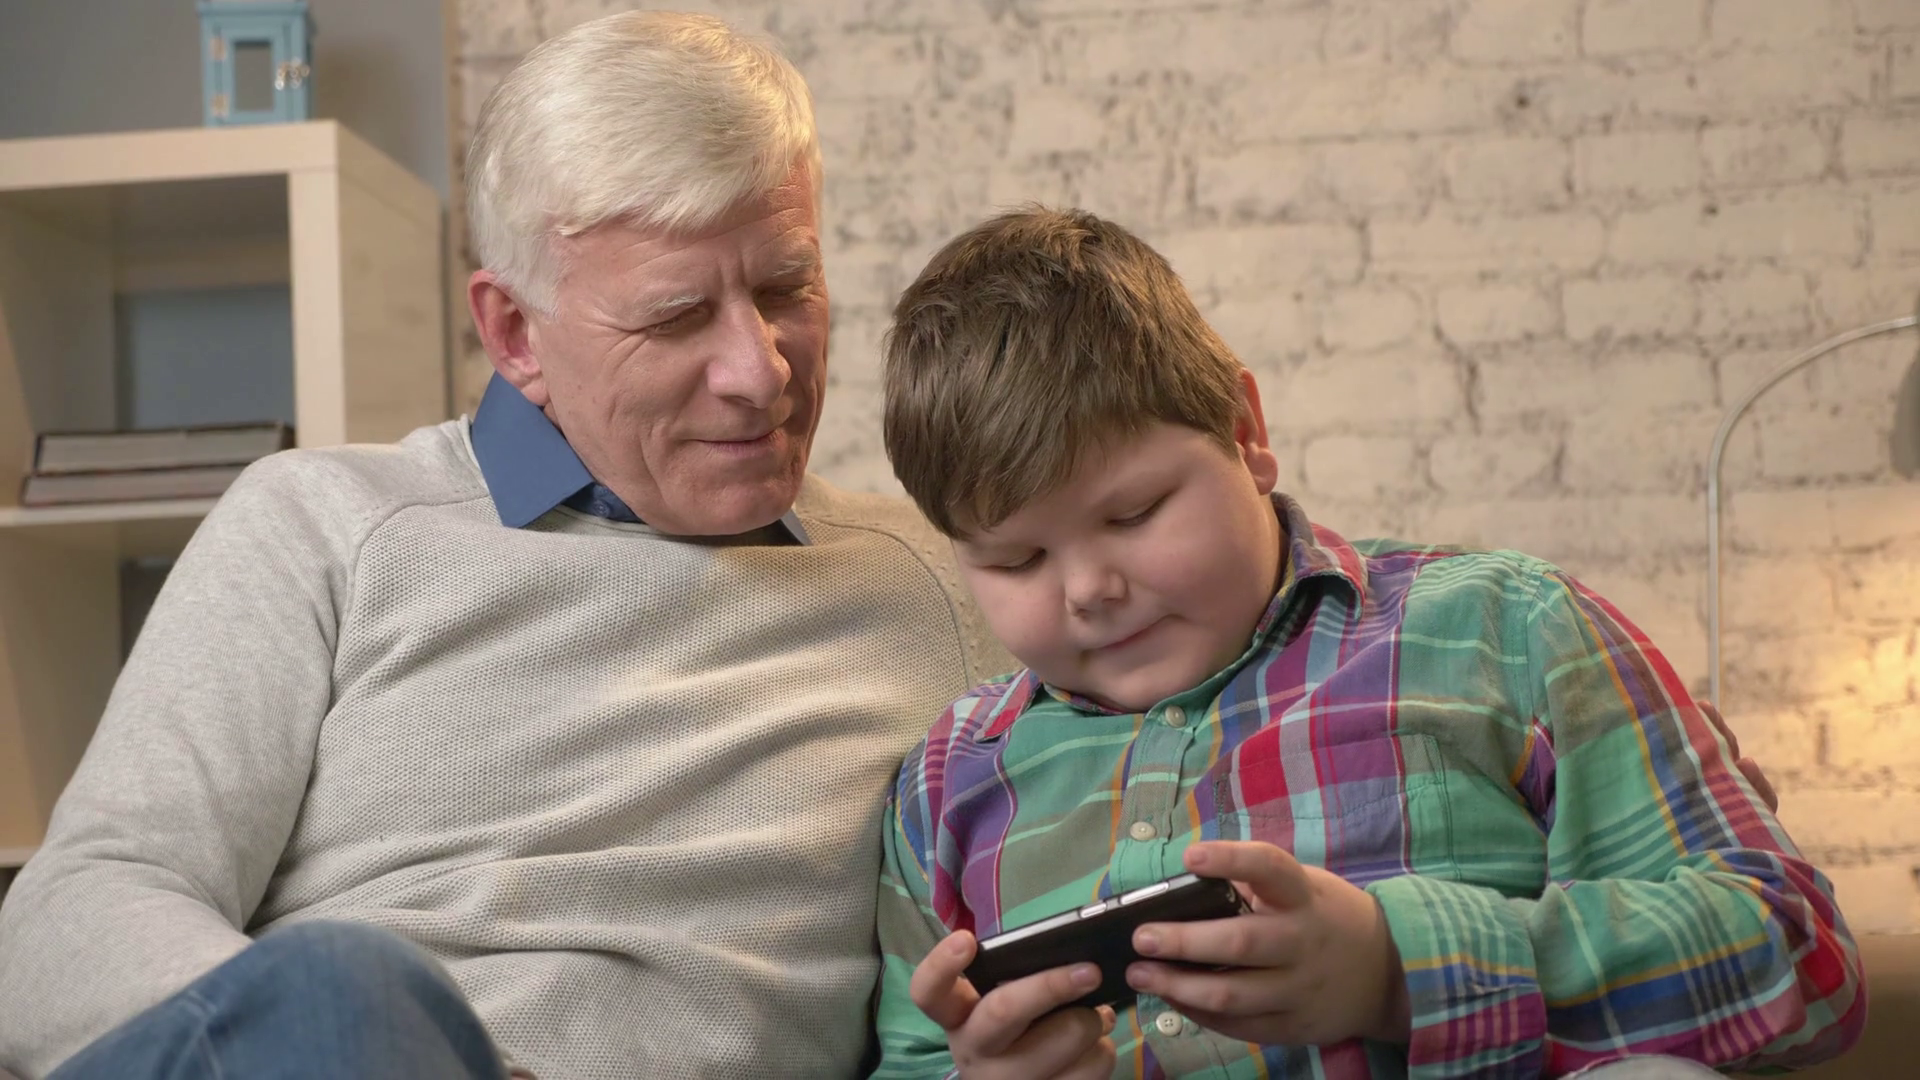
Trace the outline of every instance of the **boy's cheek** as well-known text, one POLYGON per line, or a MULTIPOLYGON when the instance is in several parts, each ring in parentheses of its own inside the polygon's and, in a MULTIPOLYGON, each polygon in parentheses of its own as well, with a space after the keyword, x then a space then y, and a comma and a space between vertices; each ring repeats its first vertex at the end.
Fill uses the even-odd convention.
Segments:
POLYGON ((993 581, 984 581, 974 589, 975 600, 996 636, 1022 663, 1036 667, 1045 667, 1060 646, 1058 620, 1049 618, 1044 604, 1035 596, 993 581))

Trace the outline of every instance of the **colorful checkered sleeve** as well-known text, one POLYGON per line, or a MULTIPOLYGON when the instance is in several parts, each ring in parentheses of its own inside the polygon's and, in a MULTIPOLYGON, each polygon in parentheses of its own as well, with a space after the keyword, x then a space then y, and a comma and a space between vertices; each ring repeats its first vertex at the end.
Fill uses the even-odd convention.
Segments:
POLYGON ((1373 884, 1402 954, 1414 1002, 1415 1030, 1408 1060, 1413 1077, 1560 1074, 1627 1053, 1671 1054, 1726 1067, 1803 1064, 1833 1055, 1856 1038, 1865 1019, 1858 960, 1825 878, 1804 862, 1730 760, 1727 746, 1644 635, 1607 602, 1545 564, 1532 598, 1521 608, 1529 658, 1510 694, 1515 702, 1530 702, 1533 729, 1515 781, 1545 823, 1549 882, 1538 898, 1510 898, 1474 885, 1405 876, 1373 884))
POLYGON ((911 781, 922 773, 916 761, 925 751, 922 746, 903 767, 901 789, 889 800, 883 819, 883 861, 877 897, 877 925, 882 962, 876 1007, 876 1023, 882 1056, 874 1078, 930 1078, 951 1075, 954 1067, 944 1031, 916 1007, 909 995, 910 980, 916 966, 947 933, 931 908, 931 891, 927 868, 922 860, 923 845, 908 839, 908 823, 917 819, 912 807, 925 795, 911 781), (907 821, 903 821, 902 802, 907 802, 907 821))

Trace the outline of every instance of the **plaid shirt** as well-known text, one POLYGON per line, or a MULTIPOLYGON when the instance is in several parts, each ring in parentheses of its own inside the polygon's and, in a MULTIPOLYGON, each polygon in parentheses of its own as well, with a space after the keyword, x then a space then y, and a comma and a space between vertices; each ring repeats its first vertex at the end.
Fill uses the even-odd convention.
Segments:
POLYGON ((936 1076, 952 1068, 943 1034, 909 1000, 911 970, 951 928, 990 934, 1178 874, 1183 848, 1199 838, 1266 840, 1365 888, 1381 904, 1407 976, 1414 1030, 1406 1048, 1359 1041, 1321 1047, 1250 1045, 1202 1030, 1147 994, 1119 1014, 1117 1076, 1318 1077, 1557 1075, 1629 1053, 1672 1054, 1722 1066, 1797 1065, 1836 1054, 1857 1037, 1866 1012, 1857 956, 1824 876, 1806 863, 1743 778, 1665 660, 1615 608, 1551 565, 1511 552, 1474 553, 1370 541, 1356 545, 1310 523, 1292 499, 1274 499, 1287 532, 1288 568, 1244 655, 1206 682, 1143 713, 1118 714, 1040 684, 1029 671, 985 685, 953 705, 904 764, 886 816, 878 924, 884 960, 877 1019, 884 1057, 877 1076, 936 1076))

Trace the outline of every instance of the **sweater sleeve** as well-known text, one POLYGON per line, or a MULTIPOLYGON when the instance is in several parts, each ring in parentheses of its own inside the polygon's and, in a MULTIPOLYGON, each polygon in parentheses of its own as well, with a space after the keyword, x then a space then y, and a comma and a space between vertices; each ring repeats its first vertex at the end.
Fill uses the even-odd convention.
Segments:
POLYGON ((1725 1069, 1807 1065, 1839 1054, 1858 1037, 1866 1014, 1858 957, 1824 876, 1800 858, 1791 841, 1732 764, 1725 745, 1647 638, 1612 606, 1555 570, 1540 574, 1529 605, 1516 605, 1509 629, 1526 635, 1528 665, 1515 675, 1514 700, 1533 712, 1535 735, 1515 773, 1546 828, 1549 879, 1539 897, 1514 898, 1455 882, 1406 876, 1373 884, 1403 957, 1415 1016, 1409 1059, 1414 1077, 1561 1075, 1629 1054, 1671 1054, 1725 1069))
POLYGON ((319 727, 330 701, 333 653, 353 545, 366 513, 343 506, 342 486, 324 461, 299 451, 263 460, 244 473, 198 529, 160 592, 76 774, 57 803, 43 846, 19 875, 0 914, 0 1066, 39 1076, 99 1036, 224 961, 249 943, 244 930, 272 875, 299 812, 319 727))

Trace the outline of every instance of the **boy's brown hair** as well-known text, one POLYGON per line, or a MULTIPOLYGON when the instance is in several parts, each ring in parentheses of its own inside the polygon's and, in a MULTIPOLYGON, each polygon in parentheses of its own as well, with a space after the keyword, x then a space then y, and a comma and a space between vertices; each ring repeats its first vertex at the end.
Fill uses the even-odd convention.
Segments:
POLYGON ((1232 452, 1236 419, 1243 410, 1238 359, 1204 320, 1165 258, 1127 230, 1088 212, 1030 206, 992 218, 953 239, 936 254, 898 301, 885 343, 883 441, 896 475, 929 521, 949 537, 993 527, 1066 481, 1087 457, 1160 421, 1200 430, 1232 452))

